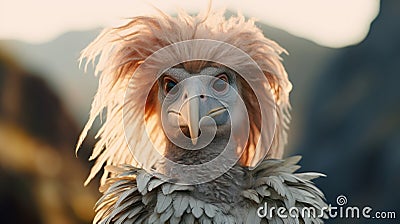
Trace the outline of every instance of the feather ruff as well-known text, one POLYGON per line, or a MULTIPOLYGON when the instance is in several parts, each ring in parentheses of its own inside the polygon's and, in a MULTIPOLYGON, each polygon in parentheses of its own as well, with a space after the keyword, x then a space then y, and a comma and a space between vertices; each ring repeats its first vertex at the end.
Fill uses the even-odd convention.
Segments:
POLYGON ((130 165, 124 165, 108 167, 109 171, 115 173, 115 177, 107 179, 106 184, 101 187, 103 195, 96 204, 96 215, 93 223, 182 223, 186 224, 199 223, 249 223, 253 224, 262 223, 323 223, 322 219, 328 216, 324 213, 319 217, 312 217, 304 216, 282 218, 276 214, 276 210, 268 217, 258 217, 257 210, 266 203, 274 208, 285 207, 287 212, 291 208, 295 207, 299 209, 306 208, 311 208, 317 211, 325 211, 321 208, 327 207, 323 193, 313 184, 311 180, 325 175, 317 173, 293 173, 301 167, 297 163, 301 157, 296 155, 285 160, 271 159, 264 160, 256 169, 249 171, 252 177, 250 187, 242 191, 240 200, 234 204, 214 203, 207 202, 195 197, 191 194, 196 186, 174 184, 166 182, 148 173, 144 170, 130 165))

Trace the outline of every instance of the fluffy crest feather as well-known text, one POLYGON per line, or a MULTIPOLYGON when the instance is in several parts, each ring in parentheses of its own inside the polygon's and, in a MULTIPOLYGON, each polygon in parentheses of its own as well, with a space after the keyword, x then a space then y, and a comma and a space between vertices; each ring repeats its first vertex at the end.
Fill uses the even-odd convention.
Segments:
MULTIPOLYGON (((244 89, 242 93, 250 110, 254 109, 263 110, 263 105, 275 102, 276 129, 272 144, 265 142, 266 138, 260 135, 261 118, 255 113, 250 112, 251 129, 249 142, 241 160, 242 164, 246 166, 254 166, 267 155, 268 158, 281 158, 283 153, 283 147, 286 142, 286 131, 290 118, 289 111, 290 107, 288 95, 292 87, 281 61, 280 54, 287 52, 273 41, 265 38, 260 29, 256 27, 253 19, 247 20, 241 15, 236 16, 226 19, 223 12, 200 14, 194 17, 182 12, 176 17, 172 17, 161 12, 156 16, 141 16, 132 18, 127 24, 116 28, 107 28, 81 53, 80 62, 86 60, 85 67, 99 59, 94 73, 99 76, 99 86, 91 108, 89 120, 83 130, 77 145, 78 150, 97 117, 105 112, 107 118, 95 137, 99 139, 89 160, 97 159, 85 184, 89 182, 101 169, 105 165, 129 164, 135 166, 140 166, 130 151, 125 137, 123 123, 123 110, 125 93, 130 83, 131 76, 144 61, 151 55, 162 48, 181 41, 201 39, 215 40, 232 45, 249 55, 257 64, 269 82, 269 86, 264 86, 263 91, 268 92, 274 99, 265 94, 265 99, 255 99, 250 89, 244 89)), ((135 145, 131 148, 134 153, 145 158, 152 163, 158 159, 156 155, 151 155, 147 147, 152 147, 145 139, 146 132, 143 128, 143 118, 138 117, 140 108, 135 108, 135 103, 144 100, 148 96, 138 96, 128 100, 132 107, 130 113, 135 133, 134 139, 135 145)), ((146 104, 146 120, 153 124, 150 128, 155 131, 154 135, 160 136, 157 118, 153 115, 157 112, 156 98, 150 96, 146 104)), ((181 49, 178 55, 170 56, 182 58, 201 57, 212 54, 211 49, 205 49, 195 45, 193 49, 181 49)), ((134 80, 132 88, 140 89, 142 84, 150 81, 154 74, 160 73, 161 66, 154 63, 149 65, 148 75, 143 75, 141 79, 134 80)), ((214 53, 214 57, 226 57, 241 66, 241 58, 229 58, 229 52, 214 53)), ((110 173, 105 169, 102 179, 102 184, 110 173)), ((162 153, 162 140, 158 139, 160 152, 162 153)), ((252 80, 257 83, 257 76, 252 80)), ((147 91, 136 91, 139 93, 147 91)))

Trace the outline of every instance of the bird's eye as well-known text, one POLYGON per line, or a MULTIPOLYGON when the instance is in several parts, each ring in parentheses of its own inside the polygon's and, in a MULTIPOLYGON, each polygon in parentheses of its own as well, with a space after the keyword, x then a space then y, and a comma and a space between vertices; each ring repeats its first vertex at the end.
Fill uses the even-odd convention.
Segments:
POLYGON ((223 73, 223 74, 218 75, 216 78, 217 78, 212 85, 212 87, 215 91, 219 93, 223 93, 227 90, 229 85, 228 83, 228 79, 227 75, 223 73))
POLYGON ((170 78, 166 77, 165 79, 164 77, 164 92, 167 94, 176 94, 178 91, 179 87, 175 85, 177 84, 177 82, 170 78))

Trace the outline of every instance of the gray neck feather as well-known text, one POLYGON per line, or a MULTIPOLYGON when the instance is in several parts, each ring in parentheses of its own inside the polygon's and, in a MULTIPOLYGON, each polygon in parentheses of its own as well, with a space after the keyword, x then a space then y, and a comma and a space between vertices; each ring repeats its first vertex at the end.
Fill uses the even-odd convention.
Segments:
MULTIPOLYGON (((206 202, 224 204, 230 207, 230 206, 240 202, 240 192, 244 189, 248 189, 249 177, 247 169, 236 164, 228 171, 219 177, 206 183, 198 184, 195 187, 194 196, 206 202)), ((177 163, 188 165, 197 165, 205 163, 213 159, 223 152, 229 140, 229 136, 219 135, 217 134, 214 139, 209 145, 202 149, 196 150, 189 150, 183 149, 171 143, 167 146, 166 158, 177 163)), ((233 144, 233 148, 237 145, 233 144)), ((164 168, 168 170, 168 166, 164 168)), ((233 152, 236 150, 229 150, 233 152)))

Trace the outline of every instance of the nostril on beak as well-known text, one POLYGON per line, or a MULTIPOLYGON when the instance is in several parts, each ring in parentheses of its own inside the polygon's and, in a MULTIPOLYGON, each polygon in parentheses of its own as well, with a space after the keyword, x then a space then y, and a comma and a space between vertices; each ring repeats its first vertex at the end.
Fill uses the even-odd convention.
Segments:
POLYGON ((189 98, 188 97, 188 94, 186 92, 183 97, 185 99, 189 98))
POLYGON ((205 97, 205 95, 201 94, 200 97, 200 99, 204 99, 205 97))

